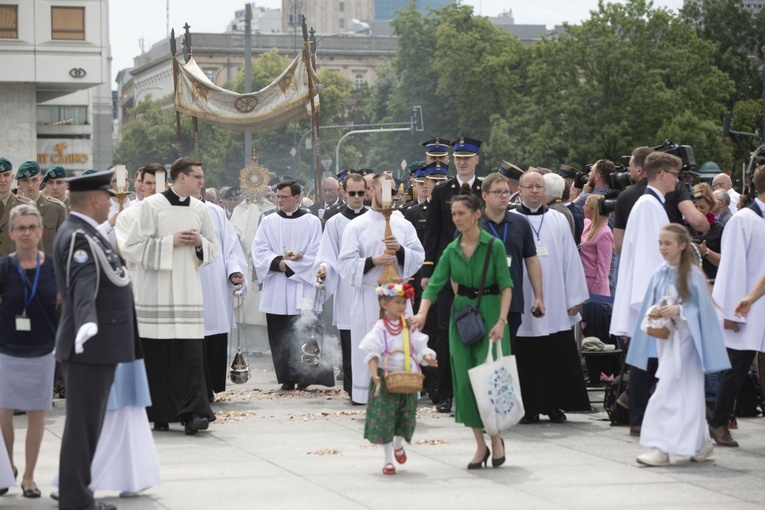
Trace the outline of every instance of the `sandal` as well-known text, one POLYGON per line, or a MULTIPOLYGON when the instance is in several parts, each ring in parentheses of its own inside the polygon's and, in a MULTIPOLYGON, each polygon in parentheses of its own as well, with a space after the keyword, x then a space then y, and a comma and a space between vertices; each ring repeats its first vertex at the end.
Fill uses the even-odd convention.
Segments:
POLYGON ((397 463, 402 464, 406 463, 407 459, 407 456, 403 446, 398 449, 394 450, 394 457, 397 463))
POLYGON ((389 463, 383 467, 382 473, 386 475, 392 475, 396 474, 396 469, 393 464, 389 463))

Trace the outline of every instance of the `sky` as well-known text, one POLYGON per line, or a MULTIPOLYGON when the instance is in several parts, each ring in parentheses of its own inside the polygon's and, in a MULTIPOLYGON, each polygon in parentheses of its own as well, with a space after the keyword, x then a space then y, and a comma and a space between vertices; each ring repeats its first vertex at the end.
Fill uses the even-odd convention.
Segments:
MULTIPOLYGON (((112 79, 122 69, 133 67, 133 58, 141 53, 141 40, 147 52, 154 43, 167 38, 168 0, 112 0, 109 5, 111 51, 112 55, 112 79)), ((505 0, 462 0, 463 4, 472 5, 476 13, 486 16, 495 16, 503 11, 512 10, 516 24, 543 24, 550 28, 563 22, 576 23, 589 17, 589 12, 597 9, 598 0, 537 0, 533 2, 505 0)), ((244 8, 246 0, 169 0, 169 18, 170 28, 175 28, 177 33, 182 32, 182 26, 188 21, 192 32, 224 32, 226 26, 234 17, 234 12, 244 8)), ((676 10, 682 7, 683 0, 654 0, 654 6, 676 10)), ((280 8, 283 0, 254 0, 256 5, 268 8, 280 8)), ((116 89, 116 84, 112 81, 112 88, 116 89)))

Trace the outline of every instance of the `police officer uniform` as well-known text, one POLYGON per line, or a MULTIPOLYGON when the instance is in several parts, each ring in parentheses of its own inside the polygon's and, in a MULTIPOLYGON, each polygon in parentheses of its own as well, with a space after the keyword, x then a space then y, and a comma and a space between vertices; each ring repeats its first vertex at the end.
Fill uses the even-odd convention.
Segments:
MULTIPOLYGON (((54 243, 54 239, 57 231, 64 221, 67 215, 67 208, 61 201, 38 192, 36 199, 30 199, 31 203, 36 206, 42 218, 43 228, 42 246, 45 253, 52 253, 54 243)), ((23 178, 28 178, 37 175, 41 172, 40 166, 34 161, 28 161, 21 164, 18 169, 15 177, 17 181, 23 178)))
MULTIPOLYGON (((519 181, 524 172, 520 167, 504 160, 503 159, 497 172, 499 173, 508 179, 514 181, 516 187, 519 183, 519 181)), ((517 191, 510 196, 508 204, 508 209, 514 208, 521 204, 521 199, 519 191, 517 191)))
MULTIPOLYGON (((60 475, 59 508, 115 508, 93 500, 93 494, 88 487, 91 481, 91 466, 100 434, 117 363, 134 361, 139 347, 132 289, 128 272, 123 260, 97 230, 98 221, 103 221, 74 210, 61 226, 55 240, 53 253, 57 284, 62 300, 62 310, 56 340, 56 359, 61 360, 67 388, 67 413, 60 455, 60 475)), ((110 184, 113 171, 104 171, 68 179, 72 193, 87 191, 102 191, 114 194, 110 184)))
MULTIPOLYGON (((9 190, 8 194, 5 198, 0 200, 0 257, 8 255, 16 250, 15 242, 8 236, 10 211, 19 204, 31 204, 31 201, 22 196, 18 196, 9 190)), ((4 173, 11 172, 13 168, 11 162, 4 157, 0 157, 0 173, 4 173)))

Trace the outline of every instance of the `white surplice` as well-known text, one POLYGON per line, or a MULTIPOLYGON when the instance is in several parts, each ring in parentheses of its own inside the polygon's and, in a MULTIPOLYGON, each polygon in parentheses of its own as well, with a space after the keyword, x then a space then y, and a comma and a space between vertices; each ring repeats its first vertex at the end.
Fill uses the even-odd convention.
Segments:
POLYGON ((631 337, 639 319, 638 314, 653 273, 664 261, 659 250, 659 231, 670 222, 662 203, 653 195, 645 194, 638 199, 630 213, 625 232, 619 264, 617 286, 615 291, 610 334, 631 337))
MULTIPOLYGON (((765 220, 749 208, 744 208, 731 217, 724 229, 722 238, 721 259, 714 285, 713 298, 717 306, 717 313, 720 320, 727 319, 739 323, 739 332, 723 329, 723 335, 726 347, 738 350, 752 350, 765 352, 765 299, 760 299, 753 304, 746 318, 736 317, 732 313, 737 303, 746 296, 765 273, 765 220)), ((765 205, 758 201, 761 208, 765 205)))
POLYGON ((214 261, 218 248, 212 221, 203 202, 188 196, 183 201, 190 200, 189 206, 171 205, 170 200, 177 200, 177 196, 169 199, 164 195, 175 192, 170 189, 165 192, 146 198, 139 207, 134 223, 131 227, 122 250, 123 256, 137 265, 135 282, 136 296, 135 302, 139 333, 142 338, 167 339, 202 339, 204 335, 202 286, 198 273, 198 268, 214 261), (202 239, 202 260, 197 255, 197 250, 192 246, 173 246, 174 233, 190 229, 197 229, 202 239))
POLYGON ((259 310, 265 313, 284 315, 296 315, 300 313, 304 299, 309 299, 312 307, 315 293, 316 278, 313 268, 322 233, 321 222, 318 218, 305 211, 298 209, 299 215, 294 217, 280 211, 266 215, 261 221, 252 243, 252 258, 258 281, 263 283, 259 310), (284 272, 271 270, 271 264, 278 257, 284 256, 287 250, 303 253, 303 257, 296 261, 283 261, 294 274, 288 277, 284 272))
POLYGON ((326 268, 325 284, 327 297, 332 296, 333 300, 333 312, 332 325, 341 330, 350 330, 354 289, 349 283, 340 277, 339 270, 339 256, 343 232, 350 222, 365 213, 366 209, 362 208, 358 215, 349 208, 350 213, 342 212, 334 215, 326 222, 315 265, 316 270, 320 264, 326 268))
MULTIPOLYGON (((200 275, 204 297, 204 332, 206 336, 228 333, 234 328, 235 323, 232 297, 236 287, 229 281, 229 276, 235 273, 242 273, 244 282, 248 282, 248 273, 243 251, 237 235, 227 217, 225 210, 215 204, 204 202, 207 208, 214 225, 216 238, 218 245, 218 252, 216 258, 211 264, 200 268, 200 275)), ((246 292, 245 285, 242 292, 246 292)))
POLYGON ((235 207, 230 220, 238 236, 247 260, 247 265, 250 276, 246 282, 247 292, 240 305, 243 309, 237 309, 236 316, 240 318, 244 317, 245 324, 265 326, 266 322, 265 314, 259 310, 261 292, 255 271, 252 262, 251 246, 261 220, 264 214, 275 209, 275 205, 267 200, 256 202, 244 201, 235 207))
MULTIPOLYGON (((584 270, 566 217, 557 211, 549 210, 543 215, 525 215, 517 208, 514 213, 527 218, 534 232, 539 232, 539 237, 534 233, 534 240, 537 246, 537 254, 542 267, 545 314, 542 318, 532 317, 529 306, 523 311, 522 322, 517 335, 523 337, 541 337, 569 329, 581 319, 579 313, 569 317, 568 309, 582 304, 589 296, 584 270)), ((524 270, 523 283, 524 302, 533 304, 534 296, 528 273, 524 270)), ((520 292, 521 288, 513 291, 520 292)))
MULTIPOLYGON (((359 348, 360 342, 380 317, 380 308, 376 291, 377 281, 382 273, 382 266, 374 266, 365 275, 364 270, 367 258, 384 253, 385 219, 379 211, 369 210, 365 214, 349 223, 344 231, 340 249, 339 272, 342 278, 354 288, 351 323, 351 344, 353 385, 351 398, 353 402, 366 403, 368 398, 368 387, 370 379, 369 366, 364 362, 365 354, 359 348)), ((406 281, 418 271, 424 260, 424 250, 411 223, 404 218, 399 211, 394 211, 390 218, 390 224, 392 233, 404 250, 404 264, 395 264, 399 275, 406 281)), ((407 303, 407 313, 412 314, 411 303, 407 303)))

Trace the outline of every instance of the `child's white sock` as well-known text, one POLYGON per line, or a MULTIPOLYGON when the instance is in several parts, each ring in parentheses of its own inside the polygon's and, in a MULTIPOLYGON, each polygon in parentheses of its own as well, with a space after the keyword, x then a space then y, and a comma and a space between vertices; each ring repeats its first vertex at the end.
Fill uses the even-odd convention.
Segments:
POLYGON ((384 449, 385 460, 385 464, 392 464, 393 462, 393 443, 390 442, 383 445, 384 449))
POLYGON ((403 441, 403 437, 399 436, 394 436, 393 441, 393 446, 394 450, 399 450, 402 446, 403 441))

